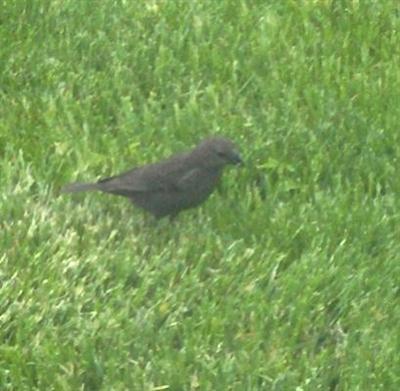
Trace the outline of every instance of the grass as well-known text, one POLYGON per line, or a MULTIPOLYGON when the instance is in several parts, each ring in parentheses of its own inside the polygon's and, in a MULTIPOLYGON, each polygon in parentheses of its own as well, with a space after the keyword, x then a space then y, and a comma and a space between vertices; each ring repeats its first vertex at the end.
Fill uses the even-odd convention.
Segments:
POLYGON ((399 359, 400 204, 399 200, 400 108, 399 37, 400 9, 396 1, 200 1, 99 1, 35 1, 4 1, 0 11, 0 198, 0 386, 1 390, 399 390, 399 359), (190 147, 206 135, 224 133, 240 144, 247 168, 227 171, 221 188, 200 208, 180 214, 176 223, 156 223, 121 199, 98 194, 59 196, 59 187, 75 180, 93 180, 190 147))

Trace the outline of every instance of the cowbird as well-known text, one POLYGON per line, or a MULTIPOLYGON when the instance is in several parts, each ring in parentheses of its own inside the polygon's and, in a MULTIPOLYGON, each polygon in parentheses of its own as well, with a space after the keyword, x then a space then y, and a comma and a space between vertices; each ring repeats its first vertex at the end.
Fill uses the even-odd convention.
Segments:
POLYGON ((189 152, 177 154, 159 162, 141 166, 111 177, 100 180, 94 183, 73 183, 64 187, 61 192, 68 193, 96 190, 117 195, 128 197, 134 205, 149 212, 157 218, 161 218, 165 216, 175 217, 180 211, 197 206, 206 200, 214 190, 221 177, 225 165, 242 163, 242 160, 233 142, 226 138, 220 137, 213 137, 204 140, 189 152))

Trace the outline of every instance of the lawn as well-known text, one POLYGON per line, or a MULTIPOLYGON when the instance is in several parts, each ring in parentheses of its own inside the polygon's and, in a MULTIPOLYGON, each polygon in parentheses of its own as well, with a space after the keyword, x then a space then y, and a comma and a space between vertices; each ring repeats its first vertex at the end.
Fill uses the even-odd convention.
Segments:
POLYGON ((194 0, 4 1, 0 10, 0 390, 298 390, 400 390, 400 179, 400 5, 397 1, 273 0, 194 0), (225 135, 239 144, 246 166, 227 170, 217 191, 201 207, 181 213, 175 221, 156 221, 121 198, 96 193, 60 194, 60 188, 68 182, 94 180, 188 149, 208 135, 225 135))

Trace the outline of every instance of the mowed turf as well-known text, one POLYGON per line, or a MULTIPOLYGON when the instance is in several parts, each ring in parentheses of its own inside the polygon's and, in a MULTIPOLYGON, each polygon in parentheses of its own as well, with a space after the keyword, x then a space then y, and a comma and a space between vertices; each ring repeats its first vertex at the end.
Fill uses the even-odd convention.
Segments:
POLYGON ((400 254, 399 158, 400 154, 400 7, 397 1, 147 1, 4 1, 0 9, 0 390, 400 390, 400 254), (239 144, 246 164, 241 170, 228 170, 218 191, 201 207, 183 213, 173 222, 155 221, 120 198, 100 194, 60 195, 58 190, 66 183, 108 176, 189 148, 210 134, 224 134, 239 144))

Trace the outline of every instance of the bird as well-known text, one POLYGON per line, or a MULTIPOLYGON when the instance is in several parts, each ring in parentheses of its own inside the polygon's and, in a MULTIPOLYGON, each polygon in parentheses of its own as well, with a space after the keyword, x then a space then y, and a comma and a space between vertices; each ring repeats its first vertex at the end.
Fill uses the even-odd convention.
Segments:
POLYGON ((143 165, 93 183, 71 183, 61 189, 61 193, 74 193, 88 191, 98 191, 126 197, 136 206, 148 212, 158 219, 168 216, 173 219, 182 211, 200 205, 212 194, 220 180, 224 169, 227 165, 241 165, 243 162, 236 145, 230 139, 220 136, 213 136, 202 141, 190 151, 179 153, 158 162, 143 165))

